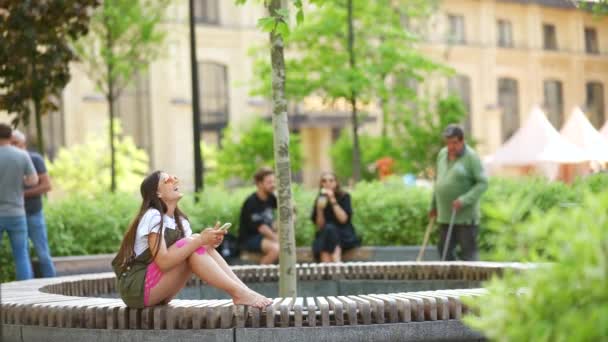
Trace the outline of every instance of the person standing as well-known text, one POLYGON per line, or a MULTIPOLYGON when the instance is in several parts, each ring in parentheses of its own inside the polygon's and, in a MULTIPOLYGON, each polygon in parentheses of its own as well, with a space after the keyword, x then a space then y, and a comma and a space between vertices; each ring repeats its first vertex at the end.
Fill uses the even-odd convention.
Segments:
POLYGON ((27 224, 24 205, 24 185, 31 186, 38 184, 38 177, 32 162, 27 153, 11 145, 12 129, 9 125, 0 124, 0 233, 0 240, 5 230, 8 234, 16 269, 16 280, 32 279, 33 275, 29 254, 27 231, 27 224))
MULTIPOLYGON (((38 184, 30 187, 26 187, 24 192, 25 200, 25 208, 28 231, 28 236, 33 244, 39 260, 41 277, 55 277, 55 268, 52 261, 48 242, 47 231, 43 209, 42 199, 42 195, 51 190, 51 183, 43 157, 39 153, 28 151, 29 155, 36 170, 39 180, 38 184)), ((12 134, 12 145, 26 151, 26 138, 24 134, 18 130, 14 130, 12 134)))
POLYGON ((446 237, 453 211, 455 212, 454 224, 447 251, 446 260, 456 260, 454 252, 457 243, 461 246, 461 260, 472 261, 478 261, 477 238, 480 216, 480 197, 486 190, 488 186, 488 180, 485 174, 480 158, 472 148, 465 143, 464 132, 460 126, 451 123, 443 132, 443 136, 446 146, 439 153, 437 157, 436 176, 430 213, 430 218, 436 218, 440 228, 439 252, 442 256, 446 241, 446 237))
POLYGON ((278 235, 275 228, 273 211, 277 209, 277 199, 273 193, 275 189, 275 179, 273 170, 269 168, 262 168, 254 174, 254 179, 257 190, 246 199, 241 209, 240 219, 239 242, 242 249, 263 254, 260 264, 272 264, 278 262, 279 252, 279 244, 278 235))

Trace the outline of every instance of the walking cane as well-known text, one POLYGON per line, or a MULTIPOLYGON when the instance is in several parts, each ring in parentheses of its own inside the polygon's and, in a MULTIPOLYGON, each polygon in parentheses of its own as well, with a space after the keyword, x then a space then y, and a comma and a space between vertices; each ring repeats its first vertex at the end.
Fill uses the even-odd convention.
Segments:
POLYGON ((416 259, 417 262, 420 262, 423 258, 425 252, 426 246, 427 246, 431 231, 433 227, 435 219, 433 216, 430 220, 425 233, 422 246, 416 259))
POLYGON ((447 251, 449 246, 452 232, 456 213, 456 209, 452 209, 452 212, 450 221, 446 238, 444 245, 441 261, 445 261, 447 255, 447 251))

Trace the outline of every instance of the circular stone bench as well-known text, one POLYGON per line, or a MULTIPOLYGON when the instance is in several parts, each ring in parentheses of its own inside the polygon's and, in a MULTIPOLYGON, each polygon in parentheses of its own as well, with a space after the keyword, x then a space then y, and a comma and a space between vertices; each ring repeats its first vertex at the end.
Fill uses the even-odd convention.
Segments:
MULTIPOLYGON (((39 279, 1 284, 0 320, 5 341, 34 341, 38 338, 45 338, 51 341, 105 339, 109 341, 125 340, 145 340, 147 334, 182 340, 208 338, 220 341, 236 341, 263 340, 274 341, 324 339, 335 341, 368 341, 375 336, 384 336, 381 340, 405 340, 409 338, 456 339, 479 340, 482 336, 466 328, 458 321, 467 310, 463 297, 475 297, 485 294, 483 289, 456 289, 414 292, 287 298, 275 298, 272 304, 263 310, 235 305, 229 299, 207 300, 173 300, 169 304, 141 309, 128 309, 120 299, 102 297, 116 292, 114 273, 95 274, 39 279)), ((483 281, 500 274, 506 269, 523 270, 534 266, 520 263, 414 262, 355 262, 330 264, 298 264, 297 269, 298 278, 303 281, 310 280, 456 280, 483 281)), ((278 266, 245 266, 233 266, 234 271, 245 283, 278 282, 278 266)), ((202 286, 201 281, 194 276, 186 286, 202 286)))

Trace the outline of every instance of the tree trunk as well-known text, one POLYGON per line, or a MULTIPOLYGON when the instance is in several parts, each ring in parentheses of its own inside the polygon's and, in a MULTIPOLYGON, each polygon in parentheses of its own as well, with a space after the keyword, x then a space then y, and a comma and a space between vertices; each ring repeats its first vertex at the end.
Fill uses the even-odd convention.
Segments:
MULTIPOLYGON (((357 94, 354 88, 351 92, 350 100, 351 106, 351 118, 353 133, 353 156, 352 160, 353 164, 353 180, 356 182, 361 179, 361 163, 358 130, 357 103, 357 94)), ((356 69, 354 50, 354 40, 353 17, 353 7, 352 0, 348 0, 348 50, 351 70, 356 69)))
MULTIPOLYGON (((114 138, 115 134, 114 129, 114 115, 115 117, 114 108, 114 101, 115 103, 114 97, 111 90, 109 95, 108 93, 107 100, 109 108, 109 133, 110 145, 111 165, 110 163, 111 169, 111 192, 116 192, 116 176, 115 153, 115 149, 114 138)), ((109 84, 113 83, 110 80, 109 84)))
POLYGON ((387 136, 387 128, 388 114, 386 102, 384 98, 380 96, 379 100, 379 104, 382 112, 382 119, 381 136, 384 138, 388 137, 387 136))
MULTIPOLYGON (((379 103, 382 113, 382 120, 381 135, 383 138, 387 138, 388 132, 389 110, 388 106, 389 102, 388 96, 386 96, 386 92, 383 92, 381 96, 379 98, 379 103)), ((385 74, 381 74, 381 79, 384 85, 386 85, 387 81, 387 79, 386 81, 387 75, 385 74)))
POLYGON ((41 107, 42 97, 38 87, 38 83, 36 70, 35 69, 37 55, 34 51, 32 58, 31 70, 32 86, 32 100, 34 108, 34 113, 36 124, 36 130, 37 144, 38 152, 42 155, 44 155, 44 143, 42 127, 41 120, 41 107))
POLYGON ((41 119, 41 99, 35 97, 33 102, 34 104, 34 110, 36 125, 37 147, 40 154, 44 156, 45 152, 43 133, 41 119))
MULTIPOLYGON (((107 92, 106 97, 109 108, 109 140, 111 163, 110 162, 111 172, 111 184, 110 188, 111 192, 116 192, 116 170, 115 159, 114 128, 114 119, 115 115, 114 110, 115 109, 114 104, 115 100, 114 87, 113 64, 112 60, 113 56, 110 56, 107 60, 107 92)), ((106 17, 104 20, 105 29, 107 30, 106 41, 106 47, 109 54, 112 55, 113 41, 110 23, 108 22, 106 17)))
MULTIPOLYGON (((287 113, 287 101, 285 95, 285 78, 286 74, 284 58, 284 44, 282 36, 275 31, 270 33, 272 74, 272 117, 274 136, 274 145, 275 167, 278 180, 278 207, 280 252, 279 297, 297 297, 296 251, 293 216, 292 192, 291 187, 291 171, 289 149, 289 133, 287 113)), ((282 0, 271 0, 268 8, 271 15, 277 17, 276 11, 282 8, 282 0)))

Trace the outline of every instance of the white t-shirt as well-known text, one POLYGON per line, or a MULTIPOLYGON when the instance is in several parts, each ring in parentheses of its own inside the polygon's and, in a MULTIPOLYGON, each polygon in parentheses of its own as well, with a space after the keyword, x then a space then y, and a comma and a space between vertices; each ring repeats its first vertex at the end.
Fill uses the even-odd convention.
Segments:
MULTIPOLYGON (((161 216, 159 211, 155 209, 148 209, 141 219, 137 228, 134 251, 137 256, 144 252, 148 247, 148 235, 151 233, 159 233, 161 216)), ((167 215, 162 215, 164 229, 177 229, 177 224, 174 218, 170 217, 167 215)), ((186 219, 182 219, 182 225, 186 238, 193 234, 189 223, 186 219)))

